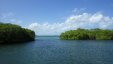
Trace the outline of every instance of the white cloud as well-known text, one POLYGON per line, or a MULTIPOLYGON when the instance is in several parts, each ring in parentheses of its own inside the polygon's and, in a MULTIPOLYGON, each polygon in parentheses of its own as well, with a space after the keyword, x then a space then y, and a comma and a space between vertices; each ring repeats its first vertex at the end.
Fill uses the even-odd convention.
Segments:
POLYGON ((6 23, 19 24, 22 22, 16 18, 15 17, 14 13, 10 12, 11 13, 4 13, 0 14, 0 22, 6 23))
POLYGON ((103 15, 99 13, 95 13, 97 14, 92 15, 89 20, 94 23, 101 21, 103 19, 103 15))
POLYGON ((60 23, 52 23, 54 24, 48 23, 42 23, 42 24, 35 22, 29 25, 28 28, 29 28, 35 31, 37 35, 58 35, 62 32, 69 30, 80 28, 85 28, 89 29, 94 28, 103 28, 104 29, 109 28, 107 29, 113 28, 113 16, 112 18, 108 16, 105 16, 101 13, 98 12, 93 14, 87 13, 83 13, 79 15, 72 15, 67 18, 64 22, 60 23))
POLYGON ((83 12, 87 9, 85 8, 76 8, 71 12, 78 14, 83 12))

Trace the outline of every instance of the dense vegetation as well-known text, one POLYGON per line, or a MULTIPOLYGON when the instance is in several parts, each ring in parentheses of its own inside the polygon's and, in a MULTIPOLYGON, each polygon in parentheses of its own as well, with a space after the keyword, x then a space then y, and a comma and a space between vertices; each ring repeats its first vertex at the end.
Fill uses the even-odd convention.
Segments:
POLYGON ((61 33, 60 38, 60 39, 65 40, 113 40, 113 30, 101 29, 95 28, 97 29, 89 29, 91 30, 86 29, 82 29, 78 28, 77 30, 73 30, 67 31, 63 33, 61 33))
POLYGON ((10 23, 4 24, 5 23, 0 23, 0 43, 12 43, 21 42, 30 41, 34 40, 35 36, 35 32, 31 30, 23 28, 17 25, 13 24, 8 24, 10 23))

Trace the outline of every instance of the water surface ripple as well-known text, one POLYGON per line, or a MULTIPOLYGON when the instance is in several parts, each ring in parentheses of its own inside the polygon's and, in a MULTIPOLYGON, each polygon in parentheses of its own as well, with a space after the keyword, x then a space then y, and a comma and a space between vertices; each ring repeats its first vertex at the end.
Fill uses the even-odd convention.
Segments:
POLYGON ((98 41, 94 40, 61 40, 57 37, 49 37, 45 36, 47 37, 42 36, 44 37, 38 37, 37 36, 36 41, 33 41, 28 43, 18 44, 4 45, 0 45, 0 64, 113 64, 113 41, 109 40, 96 40, 98 41))

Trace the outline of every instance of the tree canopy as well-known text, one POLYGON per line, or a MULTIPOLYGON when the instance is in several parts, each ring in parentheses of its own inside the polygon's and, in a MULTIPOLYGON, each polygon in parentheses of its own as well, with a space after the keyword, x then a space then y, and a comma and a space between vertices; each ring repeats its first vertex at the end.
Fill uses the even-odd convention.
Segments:
POLYGON ((14 24, 6 23, 0 23, 0 43, 13 43, 20 42, 31 41, 35 39, 35 32, 29 29, 23 28, 20 26, 14 24))
POLYGON ((65 40, 113 40, 113 30, 103 29, 95 28, 97 29, 91 29, 87 30, 89 29, 83 29, 79 28, 76 30, 71 30, 61 33, 60 38, 60 39, 65 40))

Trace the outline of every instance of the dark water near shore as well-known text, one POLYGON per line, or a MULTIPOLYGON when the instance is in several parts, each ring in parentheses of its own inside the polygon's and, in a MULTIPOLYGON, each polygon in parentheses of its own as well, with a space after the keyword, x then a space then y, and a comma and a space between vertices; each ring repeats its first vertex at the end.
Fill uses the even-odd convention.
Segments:
POLYGON ((76 41, 72 40, 59 40, 59 38, 57 37, 39 37, 35 39, 37 40, 36 41, 28 42, 29 43, 18 44, 4 45, 0 45, 0 64, 113 64, 113 41, 107 40, 106 41, 102 40, 97 40, 99 41, 93 40, 74 40, 76 41))

